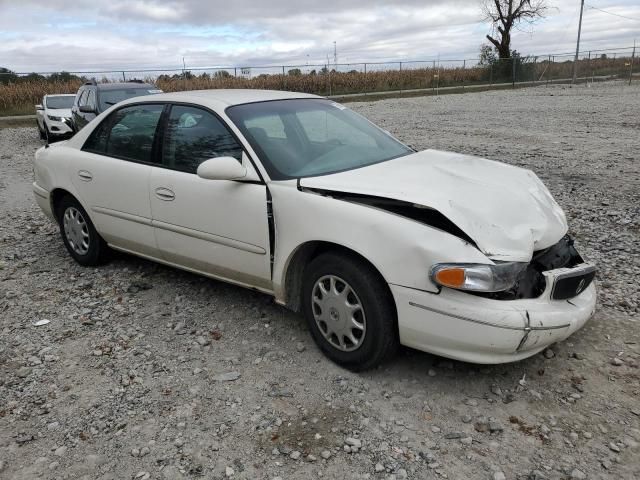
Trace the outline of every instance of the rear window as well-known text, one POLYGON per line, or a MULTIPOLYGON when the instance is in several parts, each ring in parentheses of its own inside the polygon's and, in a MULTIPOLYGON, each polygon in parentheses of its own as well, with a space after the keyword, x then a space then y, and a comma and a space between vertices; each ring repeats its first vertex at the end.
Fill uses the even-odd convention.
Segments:
POLYGON ((99 106, 101 112, 109 108, 117 103, 130 98, 149 95, 153 94, 162 93, 162 91, 150 85, 138 87, 132 87, 110 90, 101 90, 99 93, 99 106))

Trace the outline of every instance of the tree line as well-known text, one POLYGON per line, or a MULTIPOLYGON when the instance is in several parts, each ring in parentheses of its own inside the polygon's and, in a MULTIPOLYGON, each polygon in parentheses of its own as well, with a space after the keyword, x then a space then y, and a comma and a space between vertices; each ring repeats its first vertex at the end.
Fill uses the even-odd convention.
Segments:
POLYGON ((65 71, 58 72, 47 75, 44 75, 36 73, 32 73, 25 75, 19 75, 7 68, 0 67, 0 84, 6 85, 12 83, 48 82, 52 83, 67 82, 75 80, 82 81, 86 81, 87 79, 65 71))

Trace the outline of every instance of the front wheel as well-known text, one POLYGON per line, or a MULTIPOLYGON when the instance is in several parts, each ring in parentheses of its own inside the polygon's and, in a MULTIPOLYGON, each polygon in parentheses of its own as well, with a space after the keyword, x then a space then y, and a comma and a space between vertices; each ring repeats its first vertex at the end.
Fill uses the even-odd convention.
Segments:
POLYGON ((80 264, 84 266, 95 266, 105 262, 108 254, 108 247, 106 243, 98 233, 85 210, 76 199, 70 196, 65 196, 60 202, 57 207, 58 221, 62 238, 66 248, 72 257, 80 264))
POLYGON ((333 361, 347 368, 356 371, 371 369, 394 354, 398 346, 396 313, 395 306, 387 285, 378 272, 365 262, 349 255, 338 253, 325 253, 314 259, 305 270, 303 285, 303 312, 315 341, 321 350, 333 361))

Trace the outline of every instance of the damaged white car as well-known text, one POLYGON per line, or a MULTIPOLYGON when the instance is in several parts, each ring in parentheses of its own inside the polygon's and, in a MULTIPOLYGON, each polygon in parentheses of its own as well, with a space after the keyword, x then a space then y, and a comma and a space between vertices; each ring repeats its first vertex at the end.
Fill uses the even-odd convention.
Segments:
POLYGON ((111 248, 271 294, 277 302, 304 314, 316 344, 334 361, 353 370, 371 368, 392 354, 400 344, 447 357, 478 363, 510 362, 528 357, 577 331, 593 314, 596 302, 595 267, 582 259, 569 236, 565 215, 540 180, 532 172, 481 158, 433 150, 417 152, 340 104, 312 95, 284 92, 241 90, 210 90, 132 98, 108 109, 68 141, 42 148, 36 152, 34 194, 42 210, 59 223, 62 238, 71 256, 84 266, 102 263, 111 248))

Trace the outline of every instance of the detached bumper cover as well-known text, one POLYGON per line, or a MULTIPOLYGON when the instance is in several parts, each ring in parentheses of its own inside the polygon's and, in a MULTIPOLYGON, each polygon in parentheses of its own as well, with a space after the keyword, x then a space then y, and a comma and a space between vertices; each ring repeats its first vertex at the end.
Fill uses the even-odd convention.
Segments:
POLYGON ((547 287, 540 297, 533 299, 511 300, 507 301, 484 298, 445 288, 438 295, 390 284, 397 305, 400 340, 403 345, 454 359, 476 363, 502 363, 520 360, 533 355, 551 344, 565 339, 581 328, 594 313, 596 302, 596 288, 594 282, 578 295, 567 300, 552 300, 550 295, 555 271, 545 272, 548 277, 547 287))

